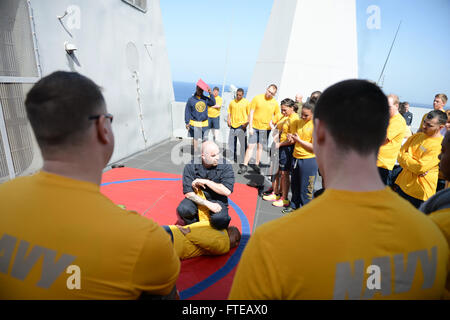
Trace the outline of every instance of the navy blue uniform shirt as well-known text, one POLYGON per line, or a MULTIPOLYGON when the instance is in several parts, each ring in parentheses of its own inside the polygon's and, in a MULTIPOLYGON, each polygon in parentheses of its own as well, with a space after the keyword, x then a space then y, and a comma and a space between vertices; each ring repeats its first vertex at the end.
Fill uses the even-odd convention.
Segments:
POLYGON ((190 120, 199 121, 203 121, 208 120, 208 106, 213 106, 217 104, 215 98, 211 93, 211 97, 207 97, 203 95, 200 98, 194 94, 193 96, 189 98, 186 104, 185 109, 185 125, 189 124, 190 120))
POLYGON ((410 111, 406 112, 402 115, 404 118, 406 122, 406 123, 408 126, 411 125, 413 119, 413 115, 410 111))
MULTIPOLYGON (((219 184, 222 184, 233 193, 234 184, 235 180, 233 169, 231 165, 227 163, 222 164, 218 164, 216 167, 206 168, 200 163, 190 163, 185 166, 183 173, 183 194, 189 193, 194 191, 192 187, 192 182, 196 179, 207 179, 219 184)), ((228 204, 228 197, 217 193, 212 190, 207 186, 203 191, 207 200, 212 200, 219 201, 223 203, 228 204)))

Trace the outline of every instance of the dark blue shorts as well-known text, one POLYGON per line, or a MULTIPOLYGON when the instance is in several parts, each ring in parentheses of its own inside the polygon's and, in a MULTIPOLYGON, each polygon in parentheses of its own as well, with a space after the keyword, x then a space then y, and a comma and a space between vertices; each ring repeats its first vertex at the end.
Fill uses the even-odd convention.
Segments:
POLYGON ((215 118, 208 118, 209 122, 209 128, 212 129, 220 129, 220 116, 219 116, 215 118))
POLYGON ((192 138, 200 139, 204 140, 206 138, 205 133, 207 132, 208 128, 209 127, 196 127, 190 126, 189 129, 189 137, 194 137, 192 138))
POLYGON ((254 134, 253 135, 249 135, 248 144, 254 144, 259 143, 267 146, 270 133, 271 130, 261 130, 253 128, 254 132, 254 134))
POLYGON ((292 145, 288 145, 290 146, 283 146, 279 148, 279 170, 284 171, 290 171, 292 166, 293 156, 293 150, 294 146, 292 145))

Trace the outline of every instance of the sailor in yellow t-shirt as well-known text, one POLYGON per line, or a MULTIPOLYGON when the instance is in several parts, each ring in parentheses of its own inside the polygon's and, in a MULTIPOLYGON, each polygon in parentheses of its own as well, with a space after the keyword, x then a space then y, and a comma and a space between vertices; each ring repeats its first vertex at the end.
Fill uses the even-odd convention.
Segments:
POLYGON ((100 192, 102 171, 109 161, 114 149, 114 138, 112 127, 113 116, 107 112, 106 104, 100 89, 93 81, 78 73, 57 71, 39 80, 28 93, 25 103, 27 114, 42 153, 43 161, 43 170, 32 176, 20 177, 0 185, 0 300, 9 299, 135 299, 151 296, 166 296, 176 298, 175 284, 180 270, 180 262, 167 233, 158 224, 135 213, 121 209, 100 192))
POLYGON ((407 128, 405 120, 398 110, 399 106, 399 99, 397 95, 391 94, 388 97, 390 117, 389 125, 387 130, 385 143, 380 147, 377 160, 377 166, 383 182, 387 185, 391 185, 391 180, 392 170, 397 161, 398 154, 400 150, 407 128))
POLYGON ((213 106, 208 106, 208 118, 209 124, 208 128, 212 131, 214 141, 218 140, 217 139, 218 133, 219 128, 220 130, 220 119, 221 109, 223 102, 223 98, 219 96, 219 91, 220 91, 218 87, 214 87, 213 90, 213 94, 215 98, 216 104, 213 106))
POLYGON ((275 173, 272 178, 272 191, 263 196, 263 199, 267 201, 273 201, 272 205, 278 207, 288 207, 290 203, 288 199, 288 194, 290 186, 290 181, 289 179, 291 171, 293 156, 294 141, 288 139, 288 135, 296 134, 295 126, 299 119, 297 111, 297 104, 292 99, 286 98, 281 101, 281 110, 283 117, 277 122, 277 130, 274 131, 274 140, 276 149, 278 149, 278 157, 276 165, 274 169, 275 173))
POLYGON ((239 160, 240 164, 243 160, 244 155, 247 147, 247 139, 246 135, 248 123, 248 117, 250 112, 250 108, 249 101, 244 97, 244 90, 240 87, 236 92, 236 97, 230 103, 227 112, 228 116, 227 121, 228 126, 230 129, 228 141, 229 159, 230 159, 236 162, 238 161, 237 146, 238 140, 240 145, 239 154, 240 159, 239 160))
MULTIPOLYGON (((438 226, 443 233, 450 247, 450 189, 444 189, 433 196, 421 205, 420 210, 429 216, 438 226)), ((450 180, 450 133, 446 133, 442 142, 441 154, 439 156, 440 162, 439 166, 444 179, 450 180)), ((449 254, 448 269, 448 275, 447 279, 445 299, 450 299, 450 256, 449 254)))
POLYGON ((359 80, 347 80, 334 85, 324 91, 317 103, 314 113, 314 149, 321 172, 325 178, 325 190, 322 195, 292 213, 264 224, 257 228, 251 236, 244 250, 233 281, 229 299, 281 300, 316 299, 440 299, 444 292, 447 273, 448 246, 438 227, 426 216, 400 197, 382 182, 376 166, 376 154, 385 137, 389 119, 387 98, 379 87, 367 81, 359 80), (364 123, 364 128, 353 124, 364 123))
MULTIPOLYGON (((430 218, 435 222, 440 229, 444 235, 450 248, 450 211, 449 202, 447 201, 445 209, 438 210, 430 214, 430 218)), ((443 295, 443 299, 450 300, 450 253, 447 266, 448 274, 447 278, 445 294, 443 295)), ((441 192, 446 194, 447 198, 449 195, 450 189, 446 189, 441 191, 441 192)))
MULTIPOLYGON (((445 112, 444 108, 447 102, 448 98, 446 94, 442 93, 438 94, 436 94, 433 101, 433 109, 435 110, 439 110, 445 112)), ((423 125, 425 120, 428 113, 427 113, 425 114, 424 114, 421 120, 419 128, 417 132, 422 132, 423 125)), ((445 135, 445 130, 441 130, 441 134, 444 135, 445 135)))
POLYGON ((288 213, 305 205, 312 200, 315 180, 318 170, 318 166, 315 157, 313 146, 313 132, 314 124, 312 119, 315 105, 313 102, 309 101, 302 105, 301 119, 294 122, 292 131, 296 134, 288 134, 288 139, 295 143, 293 151, 293 159, 291 183, 292 198, 289 207, 281 211, 284 213, 288 213))
POLYGON ((441 143, 443 138, 440 131, 444 126, 447 120, 447 115, 443 112, 438 110, 434 110, 428 113, 423 125, 422 132, 417 133, 410 137, 402 146, 397 160, 402 168, 402 171, 397 178, 395 184, 399 187, 395 187, 396 191, 403 197, 409 201, 417 208, 426 200, 436 193, 436 189, 438 177, 438 170, 439 161, 438 156, 441 150, 441 143))
POLYGON ((263 150, 263 146, 267 150, 268 139, 271 129, 270 123, 275 124, 281 117, 281 113, 279 104, 274 98, 277 91, 277 85, 271 84, 267 89, 265 94, 261 94, 254 97, 250 103, 249 126, 249 133, 248 146, 245 155, 244 162, 240 165, 239 174, 243 174, 247 172, 248 168, 248 164, 255 148, 257 146, 254 170, 257 174, 261 171, 259 166, 263 150))
POLYGON ((180 259, 182 260, 205 255, 220 255, 225 254, 238 245, 241 237, 240 230, 233 226, 229 226, 227 229, 220 230, 214 229, 209 223, 209 221, 201 221, 185 226, 176 225, 164 226, 164 229, 168 232, 172 239, 175 250, 180 259))

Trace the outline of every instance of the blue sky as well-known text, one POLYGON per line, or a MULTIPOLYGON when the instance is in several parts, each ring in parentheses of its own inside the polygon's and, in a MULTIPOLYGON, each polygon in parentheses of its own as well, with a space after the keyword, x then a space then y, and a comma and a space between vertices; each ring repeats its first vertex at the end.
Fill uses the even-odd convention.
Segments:
POLYGON ((249 85, 260 47, 272 8, 273 0, 180 0, 161 0, 160 4, 162 13, 167 46, 173 79, 175 81, 196 82, 199 77, 210 83, 221 84, 224 77, 227 44, 229 44, 227 83, 245 87, 249 85))
POLYGON ((402 21, 399 32, 385 71, 383 88, 386 93, 397 93, 401 99, 416 103, 431 105, 436 93, 446 93, 450 98, 450 44, 449 40, 450 26, 450 0, 357 0, 358 55, 359 77, 371 79, 377 81, 380 75, 400 20, 402 21), (366 22, 372 14, 367 14, 366 9, 371 5, 377 5, 380 10, 380 29, 368 29, 366 22))
MULTIPOLYGON (((450 97, 450 44, 448 35, 450 31, 450 0, 357 0, 358 53, 359 77, 376 81, 379 77, 400 19, 402 24, 383 77, 383 88, 386 93, 397 93, 401 100, 431 105, 435 93, 445 92, 450 97), (367 12, 367 8, 373 4, 379 8, 379 19, 371 20, 373 29, 368 29, 367 20, 373 17, 373 11, 367 12)), ((195 82, 199 77, 210 83, 221 84, 224 78, 227 44, 229 49, 226 83, 246 87, 250 84, 251 79, 272 6, 274 0, 160 0, 173 81, 195 82)))

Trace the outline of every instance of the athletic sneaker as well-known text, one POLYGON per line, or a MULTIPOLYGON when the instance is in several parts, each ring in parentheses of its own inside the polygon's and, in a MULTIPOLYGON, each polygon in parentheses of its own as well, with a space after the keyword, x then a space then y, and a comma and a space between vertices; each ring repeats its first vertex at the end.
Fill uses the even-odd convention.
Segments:
POLYGON ((285 214, 295 211, 293 210, 297 210, 292 208, 292 207, 288 207, 280 211, 284 214, 285 214))
POLYGON ((238 170, 238 174, 245 174, 247 172, 248 168, 248 166, 243 164, 240 164, 240 169, 238 170))
POLYGON ((279 199, 279 200, 272 203, 273 206, 280 207, 288 207, 290 205, 290 201, 289 200, 279 199))
POLYGON ((274 194, 276 193, 272 193, 266 196, 263 196, 263 200, 270 201, 276 201, 280 199, 280 195, 274 194))
POLYGON ((273 193, 273 189, 270 189, 262 193, 262 196, 267 196, 273 193))
POLYGON ((260 165, 254 164, 250 166, 252 167, 251 168, 256 172, 254 173, 260 174, 261 172, 261 170, 259 166, 260 165))

